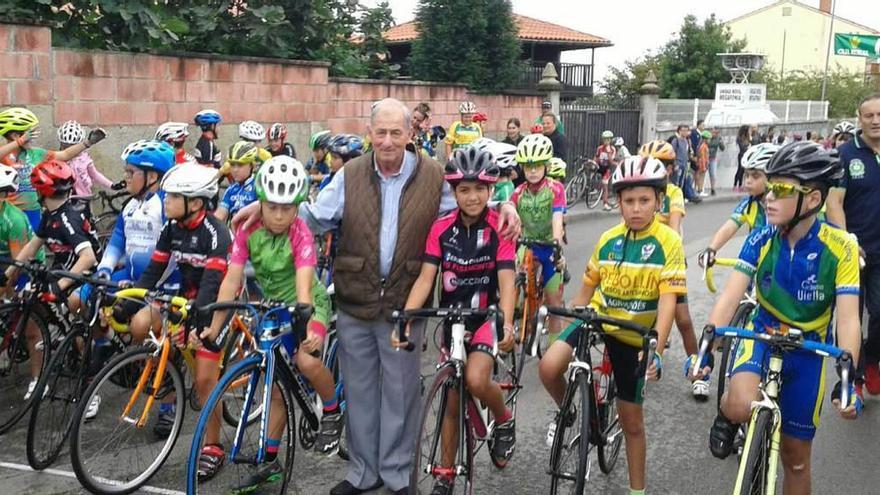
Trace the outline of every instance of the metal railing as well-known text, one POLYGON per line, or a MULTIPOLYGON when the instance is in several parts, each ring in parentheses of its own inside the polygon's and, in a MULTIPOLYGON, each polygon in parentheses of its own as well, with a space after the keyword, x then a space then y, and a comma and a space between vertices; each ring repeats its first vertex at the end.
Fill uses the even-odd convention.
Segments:
MULTIPOLYGON (((565 89, 582 89, 586 90, 591 88, 593 83, 593 67, 588 64, 554 63, 559 76, 559 80, 563 85, 565 89)), ((523 66, 517 86, 519 88, 534 88, 541 80, 543 71, 548 61, 526 61, 523 66)))
MULTIPOLYGON (((685 123, 691 125, 695 125, 698 119, 704 118, 712 107, 713 99, 661 99, 658 101, 657 118, 658 126, 663 127, 685 123)), ((806 122, 824 120, 828 119, 828 101, 776 100, 767 100, 771 110, 779 119, 779 123, 806 122)))

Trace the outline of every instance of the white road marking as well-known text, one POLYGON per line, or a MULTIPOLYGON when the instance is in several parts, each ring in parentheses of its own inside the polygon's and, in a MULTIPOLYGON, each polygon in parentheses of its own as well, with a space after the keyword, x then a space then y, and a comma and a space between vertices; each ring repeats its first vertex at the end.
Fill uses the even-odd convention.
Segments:
MULTIPOLYGON (((146 485, 139 488, 139 491, 164 495, 185 495, 186 492, 146 485)), ((21 471, 37 472, 30 467, 30 466, 22 464, 6 462, 0 462, 0 467, 21 471)), ((75 479, 76 479, 76 474, 72 472, 51 468, 49 468, 42 471, 44 473, 75 479)), ((120 483, 113 480, 101 479, 101 481, 113 484, 120 483)))

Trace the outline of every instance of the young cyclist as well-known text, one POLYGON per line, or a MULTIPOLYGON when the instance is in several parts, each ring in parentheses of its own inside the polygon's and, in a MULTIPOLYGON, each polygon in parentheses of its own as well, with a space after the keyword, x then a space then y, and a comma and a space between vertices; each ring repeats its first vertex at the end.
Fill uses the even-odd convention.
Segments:
POLYGON ((258 155, 259 148, 251 141, 239 141, 230 147, 226 163, 230 166, 230 185, 224 194, 217 209, 214 214, 218 219, 224 222, 236 213, 243 207, 257 200, 253 174, 258 155))
MULTIPOLYGON (((599 314, 631 321, 658 330, 658 346, 647 371, 649 379, 659 379, 662 366, 661 354, 670 331, 674 315, 676 295, 686 293, 684 257, 681 239, 673 230, 656 219, 655 213, 660 207, 667 180, 665 166, 655 158, 634 156, 628 159, 615 170, 612 180, 613 193, 618 195, 623 222, 603 233, 591 256, 580 288, 569 306, 592 306, 599 314)), ((620 423, 624 434, 629 472, 630 494, 644 494, 646 447, 643 412, 643 377, 636 376, 642 340, 615 327, 604 326, 609 335, 603 338, 610 357, 617 387, 617 404, 620 423)), ((539 374, 545 387, 558 406, 562 403, 566 386, 565 375, 578 339, 580 328, 575 321, 550 347, 539 364, 539 374)), ((555 431, 555 420, 548 434, 548 441, 552 442, 555 431)))
MULTIPOLYGON (((27 262, 34 258, 44 245, 54 255, 52 268, 79 273, 94 267, 99 251, 99 244, 83 212, 74 208, 69 199, 75 178, 72 169, 63 161, 51 159, 38 164, 31 172, 31 184, 40 196, 45 211, 35 235, 21 248, 16 257, 17 261, 27 262)), ((39 365, 42 351, 36 349, 36 334, 33 341, 28 334, 28 343, 30 348, 32 379, 28 389, 26 399, 33 393, 39 373, 39 365)), ((64 291, 75 282, 69 279, 62 279, 50 284, 49 292, 57 298, 64 298, 64 291)), ((9 280, 13 280, 19 270, 15 266, 9 266, 3 275, 3 286, 9 280)))
POLYGON ((257 122, 249 120, 248 121, 244 121, 239 124, 239 136, 242 140, 249 141, 255 144, 258 150, 257 161, 257 168, 261 164, 269 160, 273 155, 267 150, 261 147, 260 144, 266 137, 266 132, 263 126, 257 122))
POLYGON ((474 122, 474 115, 476 112, 476 105, 470 101, 464 101, 459 106, 460 120, 452 123, 448 130, 445 138, 446 148, 446 156, 450 157, 453 151, 469 145, 483 136, 482 129, 478 124, 474 122))
POLYGON ((621 163, 627 158, 632 156, 630 152, 626 146, 625 146, 623 137, 619 136, 613 138, 612 143, 615 149, 615 157, 617 164, 621 163))
POLYGON ((608 201, 608 180, 611 176, 613 171, 616 158, 616 149, 612 143, 614 136, 613 132, 609 130, 604 130, 601 135, 602 143, 597 148, 594 159, 603 178, 602 184, 603 192, 602 190, 603 209, 608 212, 612 209, 608 201))
POLYGON ((292 158, 296 158, 296 152, 294 146, 290 143, 285 141, 288 133, 287 127, 282 123, 273 123, 270 127, 268 134, 268 151, 274 156, 284 155, 292 158))
POLYGON ((700 196, 705 197, 710 194, 704 190, 705 175, 708 169, 709 157, 709 141, 712 136, 710 131, 705 130, 700 133, 700 139, 699 144, 695 152, 697 167, 694 176, 695 192, 700 196))
MULTIPOLYGON (((190 161, 175 166, 165 174, 160 187, 165 191, 164 203, 165 213, 169 221, 165 223, 147 266, 135 284, 137 288, 159 289, 171 261, 175 259, 181 278, 180 296, 194 301, 192 305, 199 307, 214 302, 227 265, 227 255, 231 244, 229 232, 224 224, 208 212, 208 205, 218 192, 217 174, 214 169, 190 161)), ((119 323, 128 323, 133 342, 141 343, 152 327, 156 331, 161 322, 151 307, 143 307, 136 301, 126 301, 115 304, 111 317, 119 323)), ((196 354, 195 385, 199 397, 208 397, 217 378, 219 354, 200 349, 196 354)), ((153 428, 154 435, 164 439, 170 434, 175 413, 173 402, 163 402, 159 408, 158 418, 153 428)))
POLYGON ((163 141, 168 143, 174 148, 175 154, 175 163, 180 164, 188 161, 192 161, 195 159, 184 150, 186 140, 189 135, 188 124, 179 122, 166 122, 158 127, 154 139, 158 141, 163 141))
MULTIPOLYGON (((561 248, 564 242, 564 227, 563 223, 566 206, 565 192, 562 183, 547 177, 547 170, 553 155, 552 143, 549 138, 542 134, 532 134, 523 138, 517 148, 516 161, 523 169, 526 181, 516 188, 511 198, 516 207, 522 223, 522 236, 529 239, 546 242, 554 242, 561 248)), ((557 267, 563 260, 554 258, 554 248, 534 245, 532 252, 536 262, 540 263, 544 296, 547 305, 562 306, 563 274, 557 267)), ((554 336, 559 333, 560 327, 558 318, 550 318, 550 331, 554 336)), ((518 260, 522 260, 525 254, 525 246, 518 253, 518 260)))
MULTIPOLYGON (((233 300, 241 287, 247 262, 253 265, 255 276, 265 298, 293 305, 297 303, 314 306, 315 310, 307 329, 307 336, 293 358, 298 368, 316 390, 324 405, 321 426, 316 442, 316 451, 326 453, 334 451, 338 445, 344 419, 336 394, 333 376, 316 354, 322 350, 330 315, 330 303, 324 287, 315 277, 316 253, 312 234, 305 222, 297 217, 299 203, 307 199, 309 192, 309 177, 301 163, 289 156, 275 156, 262 165, 256 175, 255 182, 262 213, 261 220, 236 233, 228 271, 222 282, 217 298, 217 302, 233 300)), ((279 395, 274 394, 271 406, 267 455, 267 464, 259 467, 250 479, 245 480, 235 493, 246 493, 275 478, 282 469, 276 458, 284 425, 283 404, 279 395)), ((224 446, 219 443, 220 415, 209 421, 209 428, 199 463, 199 478, 205 480, 214 477, 226 458, 224 446)), ((226 314, 216 311, 209 328, 202 329, 201 338, 214 340, 222 328, 226 314)), ((294 337, 289 335, 285 343, 291 352, 294 337)))
POLYGON ((735 208, 731 216, 714 235, 708 247, 698 257, 699 267, 714 266, 716 253, 729 241, 745 223, 751 232, 766 226, 765 197, 767 182, 766 169, 767 165, 780 147, 776 144, 766 143, 761 143, 749 148, 742 157, 741 164, 744 170, 745 189, 748 194, 735 208))
MULTIPOLYGON (((92 195, 92 186, 95 182, 106 190, 115 186, 113 182, 97 170, 91 157, 87 151, 83 151, 67 162, 72 169, 75 177, 73 196, 88 198, 92 195)), ((57 131, 57 135, 60 145, 60 149, 64 150, 85 140, 85 132, 83 128, 78 122, 71 120, 62 124, 57 131)), ((90 202, 86 201, 84 204, 87 218, 91 218, 90 202)), ((114 187, 121 189, 121 183, 114 187)))
POLYGON ((351 134, 339 134, 332 137, 328 146, 328 153, 330 157, 330 169, 329 174, 325 175, 318 187, 319 190, 323 189, 332 179, 337 172, 349 161, 354 158, 361 156, 364 148, 363 139, 359 136, 351 134))
POLYGON ((547 177, 555 180, 563 184, 566 176, 567 169, 567 165, 564 160, 554 157, 549 162, 547 166, 547 177))
POLYGON ((19 184, 18 191, 6 198, 25 213, 34 230, 39 227, 41 215, 41 210, 37 193, 31 183, 31 173, 35 166, 44 161, 54 159, 65 161, 70 160, 106 137, 106 132, 99 128, 91 130, 84 141, 60 151, 50 151, 34 146, 34 140, 39 136, 38 119, 29 109, 15 107, 0 112, 0 133, 8 142, 0 148, 0 161, 19 171, 19 184))
POLYGON ((313 134, 310 138, 309 147, 312 154, 305 166, 306 170, 310 173, 312 184, 320 184, 326 175, 330 174, 330 156, 328 151, 328 147, 333 136, 327 129, 313 134))
POLYGON ((495 164, 499 170, 499 174, 498 179, 493 188, 493 192, 492 201, 500 202, 509 201, 513 194, 515 187, 513 180, 516 176, 516 153, 517 149, 516 145, 500 142, 487 138, 481 138, 472 143, 473 146, 480 150, 488 151, 494 159, 495 164))
POLYGON ((842 121, 835 125, 831 138, 831 147, 835 149, 849 141, 855 136, 856 130, 856 126, 852 123, 848 121, 842 121))
MULTIPOLYGON (((405 309, 421 308, 430 300, 439 271, 442 286, 439 307, 461 306, 483 309, 497 303, 504 314, 504 336, 497 349, 507 353, 513 348, 513 314, 515 301, 515 244, 503 239, 498 230, 498 214, 487 206, 499 172, 490 153, 473 147, 455 151, 445 168, 445 178, 453 188, 458 208, 435 221, 428 236, 420 274, 408 296, 405 309)), ((473 332, 469 342, 465 378, 468 391, 490 409, 496 422, 492 445, 493 453, 505 466, 515 450, 515 426, 512 411, 506 407, 502 389, 492 379, 495 358, 493 344, 496 338, 489 322, 473 321, 469 330, 473 332)), ((443 445, 456 445, 459 433, 456 429, 459 397, 450 391, 441 433, 443 445)), ((445 495, 452 492, 452 480, 438 476, 431 495, 445 495)), ((455 461, 456 448, 443 448, 441 466, 451 467, 455 461)), ((444 348, 451 347, 451 326, 444 328, 444 348)), ((392 344, 399 346, 396 332, 392 332, 392 344)))
POLYGON ((216 110, 206 109, 197 113, 194 117, 194 123, 199 126, 202 132, 192 153, 196 161, 200 164, 217 168, 221 167, 221 151, 214 141, 217 139, 217 126, 222 122, 222 117, 216 110))
MULTIPOLYGON (((859 272, 857 243, 846 232, 816 219, 830 188, 844 176, 836 152, 823 149, 820 145, 807 141, 784 145, 767 164, 767 225, 751 233, 742 248, 737 265, 711 312, 709 325, 724 326, 729 322, 743 294, 755 279, 758 305, 750 323, 756 332, 784 332, 791 328, 801 329, 804 339, 829 343, 833 342, 852 354, 853 362, 858 362, 861 337, 859 311, 859 272), (836 332, 831 331, 832 314, 836 311, 836 332)), ((779 446, 784 473, 783 490, 786 494, 811 493, 811 444, 817 428, 826 379, 823 359, 811 353, 792 351, 785 353, 782 374, 784 382, 779 398, 782 438, 779 446)), ((737 424, 748 421, 753 401, 760 400, 759 384, 769 359, 768 346, 761 341, 739 340, 727 390, 722 398, 721 409, 710 431, 710 449, 715 457, 724 458, 730 454, 737 424)), ((850 383, 850 404, 839 404, 840 385, 839 381, 832 394, 832 401, 842 417, 852 420, 859 415, 862 405, 861 392, 850 383)))

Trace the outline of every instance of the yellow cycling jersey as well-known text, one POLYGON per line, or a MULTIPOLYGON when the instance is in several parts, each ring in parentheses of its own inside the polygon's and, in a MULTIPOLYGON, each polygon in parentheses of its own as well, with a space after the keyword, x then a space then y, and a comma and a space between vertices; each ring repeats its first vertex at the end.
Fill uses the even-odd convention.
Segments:
POLYGON ((671 213, 680 213, 683 217, 685 214, 684 197, 681 188, 669 182, 666 187, 663 203, 661 211, 657 213, 657 217, 663 224, 668 225, 669 223, 671 213))
MULTIPOLYGON (((629 320, 649 328, 655 324, 660 296, 668 293, 687 294, 684 255, 681 238, 674 230, 658 221, 653 221, 651 225, 642 231, 634 233, 622 223, 603 233, 589 261, 583 279, 584 285, 596 288, 590 304, 599 314, 620 319, 629 320)), ((642 338, 616 328, 606 326, 605 331, 613 333, 624 344, 641 347, 642 338)))
POLYGON ((448 130, 446 135, 445 142, 452 145, 453 150, 461 148, 470 144, 483 136, 481 127, 475 123, 468 126, 466 126, 459 121, 455 121, 448 130))

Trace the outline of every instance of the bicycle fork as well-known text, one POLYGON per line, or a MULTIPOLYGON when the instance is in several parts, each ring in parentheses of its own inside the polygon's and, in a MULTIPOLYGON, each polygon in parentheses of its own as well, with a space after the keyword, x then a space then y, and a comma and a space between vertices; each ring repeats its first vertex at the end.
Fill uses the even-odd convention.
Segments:
POLYGON ((153 358, 148 360, 136 386, 132 393, 128 402, 122 413, 122 420, 126 422, 134 424, 138 428, 142 428, 146 423, 150 411, 155 401, 157 394, 161 387, 171 348, 171 345, 167 338, 162 340, 161 348, 159 350, 159 361, 156 374, 153 379, 152 385, 148 392, 148 397, 140 416, 138 419, 128 417, 138 398, 143 391, 149 378, 155 362, 155 353, 153 358))
MULTIPOLYGON (((764 441, 754 435, 754 429, 760 410, 767 410, 771 412, 771 436, 765 460, 766 464, 765 481, 765 495, 773 495, 775 491, 775 484, 779 458, 779 450, 781 435, 781 413, 776 401, 779 393, 783 360, 781 355, 775 353, 770 356, 767 379, 761 388, 762 400, 752 402, 752 412, 749 424, 749 429, 743 449, 743 453, 749 452, 751 444, 756 441, 764 441)), ((745 454, 739 466, 734 493, 739 493, 743 483, 750 481, 744 479, 747 467, 747 457, 745 454)))
POLYGON ((275 367, 275 356, 273 352, 264 353, 261 367, 264 371, 263 394, 262 403, 263 413, 260 420, 259 443, 254 460, 242 459, 239 455, 244 434, 249 418, 255 392, 260 385, 260 377, 261 373, 257 371, 252 374, 249 380, 245 396, 245 401, 236 430, 236 434, 230 453, 230 458, 235 462, 247 462, 257 465, 262 464, 265 460, 267 439, 270 422, 272 389, 274 381, 275 367))

